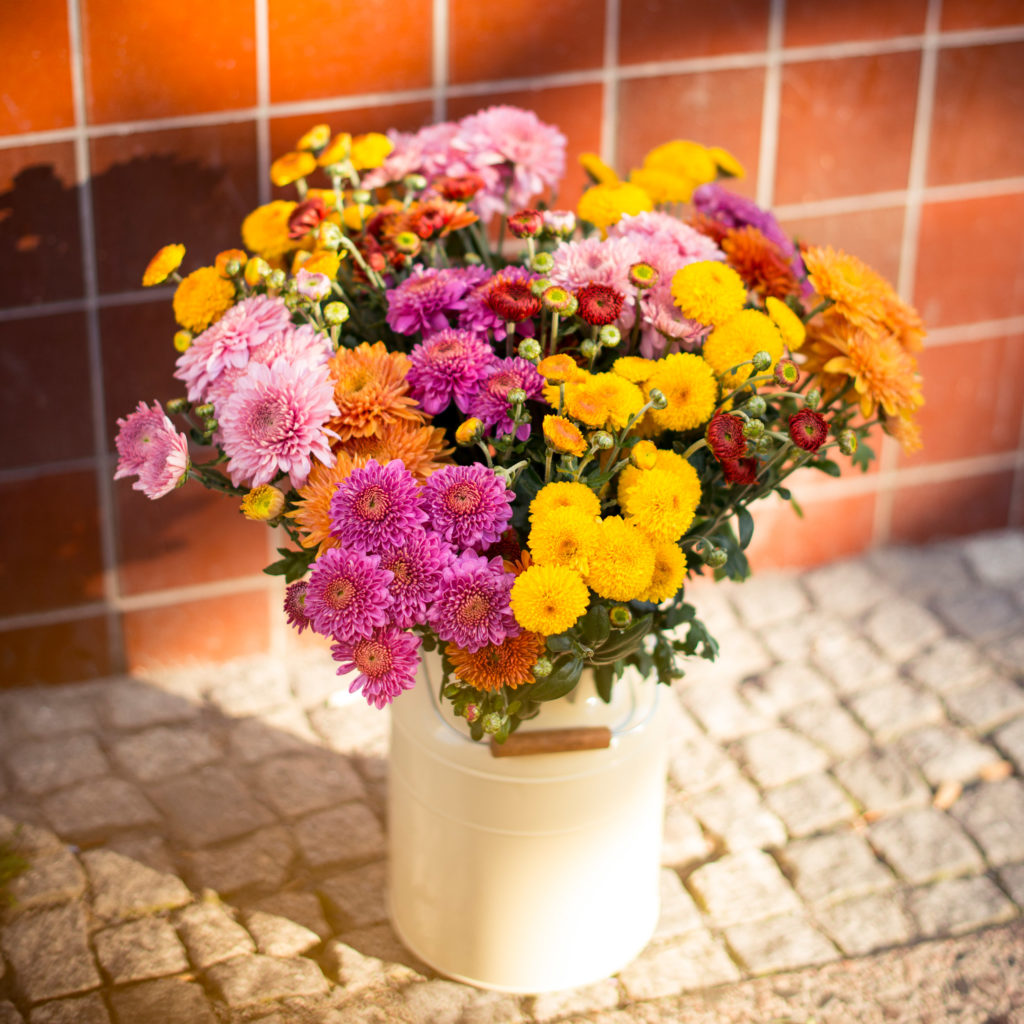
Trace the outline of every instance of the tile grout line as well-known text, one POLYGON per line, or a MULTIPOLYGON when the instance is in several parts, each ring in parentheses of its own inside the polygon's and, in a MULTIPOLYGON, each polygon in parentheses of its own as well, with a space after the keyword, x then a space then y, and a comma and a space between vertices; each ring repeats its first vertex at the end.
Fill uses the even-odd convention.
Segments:
POLYGON ((620 79, 618 62, 619 52, 619 35, 621 8, 619 0, 606 0, 604 10, 606 19, 603 46, 602 106, 601 117, 600 156, 609 166, 616 167, 618 148, 619 88, 620 79))
POLYGON ((76 130, 74 144, 80 230, 90 396, 92 408, 92 433, 95 464, 93 468, 97 495, 102 585, 106 609, 105 620, 106 636, 111 664, 116 672, 124 669, 124 650, 121 620, 115 608, 119 597, 117 547, 114 514, 113 484, 107 454, 105 389, 98 298, 98 267, 92 191, 90 141, 86 130, 87 120, 82 14, 79 0, 67 0, 66 8, 71 56, 72 95, 76 130))
POLYGON ((765 53, 766 59, 761 118, 757 176, 756 202, 764 208, 770 208, 774 196, 776 167, 778 151, 782 72, 781 54, 785 20, 785 0, 772 0, 771 4, 765 53))
POLYGON ((433 0, 432 13, 432 99, 433 105, 432 116, 435 123, 447 120, 447 107, 450 51, 449 28, 449 9, 448 0, 433 0))

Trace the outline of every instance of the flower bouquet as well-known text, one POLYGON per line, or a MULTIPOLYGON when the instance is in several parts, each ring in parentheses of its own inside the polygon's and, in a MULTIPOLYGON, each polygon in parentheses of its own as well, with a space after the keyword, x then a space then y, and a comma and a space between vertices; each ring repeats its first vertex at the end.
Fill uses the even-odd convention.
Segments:
POLYGON ((191 479, 237 498, 242 514, 281 532, 280 559, 264 571, 285 577, 284 611, 293 627, 325 636, 342 673, 378 708, 413 686, 422 651, 436 651, 444 668, 439 692, 475 737, 503 741, 548 702, 569 694, 589 667, 605 701, 627 665, 666 684, 681 675, 680 656, 715 657, 716 644, 685 595, 691 575, 744 578, 754 502, 774 493, 791 499, 784 481, 798 468, 839 475, 839 456, 865 469, 874 454, 864 439, 877 426, 911 449, 919 444, 913 414, 922 401, 914 354, 924 338, 921 320, 877 273, 843 251, 793 243, 771 214, 722 184, 743 171, 729 152, 678 139, 656 147, 626 181, 591 153, 581 158, 592 182, 571 211, 544 204, 564 172, 566 139, 527 110, 496 107, 412 133, 347 135, 317 124, 270 168, 273 183, 297 193, 256 208, 241 224, 242 245, 181 277, 184 246, 165 245, 146 268, 144 285, 174 281, 176 370, 186 396, 139 407, 119 422, 117 477, 137 476, 136 488, 156 499, 191 479))

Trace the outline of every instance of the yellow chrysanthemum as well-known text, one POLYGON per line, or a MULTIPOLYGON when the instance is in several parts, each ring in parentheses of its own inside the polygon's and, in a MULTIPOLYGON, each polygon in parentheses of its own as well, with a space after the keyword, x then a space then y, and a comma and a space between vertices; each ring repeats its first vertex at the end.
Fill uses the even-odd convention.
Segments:
POLYGON ((479 418, 471 417, 460 424, 456 430, 455 438, 458 445, 465 447, 475 444, 482 438, 484 431, 484 424, 479 418))
MULTIPOLYGON (((655 452, 653 464, 642 468, 631 465, 624 467, 617 478, 617 498, 621 507, 626 502, 629 489, 636 483, 644 469, 657 469, 675 473, 686 478, 694 471, 690 463, 679 454, 669 449, 657 448, 655 452)), ((650 442, 639 442, 636 448, 641 444, 650 444, 650 442)))
POLYGON ((578 457, 583 455, 587 449, 587 444, 582 433, 577 426, 563 417, 547 415, 543 420, 543 435, 548 446, 556 452, 573 455, 578 457))
POLYGON ((654 544, 654 570, 650 587, 641 600, 657 603, 671 599, 677 594, 685 579, 687 566, 684 553, 675 541, 662 541, 654 544))
POLYGON ((481 691, 498 691, 504 686, 515 688, 535 681, 531 670, 545 649, 546 644, 545 637, 525 630, 517 636, 505 639, 501 644, 489 644, 472 653, 451 643, 446 645, 446 654, 453 666, 456 676, 469 686, 481 691))
POLYGON ((649 414, 655 427, 660 430, 684 431, 694 429, 705 423, 712 416, 718 397, 718 384, 712 366, 700 356, 690 353, 674 353, 657 362, 655 370, 644 384, 645 393, 649 396, 652 390, 660 390, 667 400, 667 406, 660 410, 651 410, 649 414))
POLYGON ((630 450, 630 465, 639 470, 646 470, 653 469, 657 463, 658 448, 649 440, 642 440, 635 443, 630 450))
POLYGON ((677 202, 689 202, 695 187, 694 181, 666 169, 657 167, 645 167, 631 171, 629 181, 644 190, 654 204, 677 202))
POLYGON ((332 139, 325 149, 321 152, 318 158, 318 163, 324 167, 343 162, 349 158, 353 139, 349 133, 340 133, 332 139))
POLYGON ((564 382, 574 378, 580 373, 580 369, 575 361, 568 354, 560 353, 542 359, 537 365, 537 372, 548 381, 555 383, 564 382))
POLYGON ((142 285, 148 287, 163 283, 169 275, 179 268, 183 260, 186 250, 183 244, 170 244, 162 247, 150 260, 143 274, 142 285))
POLYGON ((725 324, 715 328, 704 344, 703 355, 722 381, 723 388, 727 391, 735 389, 751 376, 753 368, 748 362, 757 351, 769 352, 773 365, 782 357, 784 346, 782 334, 771 319, 760 311, 749 309, 742 311, 725 324), (732 368, 746 362, 747 364, 732 372, 732 368))
POLYGON ((302 268, 311 273, 323 273, 332 280, 336 278, 341 262, 341 256, 336 252, 321 249, 315 251, 301 264, 302 268))
POLYGON ((221 252, 216 255, 214 266, 223 276, 228 276, 227 267, 228 263, 238 263, 240 267, 244 267, 248 259, 247 253, 241 249, 233 248, 221 252))
POLYGON ((656 468, 640 472, 635 482, 626 492, 622 508, 629 522, 637 526, 655 541, 674 541, 679 539, 690 525, 701 497, 699 477, 691 466, 689 477, 668 470, 656 468))
POLYGON ((674 303, 686 317, 710 325, 718 325, 732 318, 742 309, 747 299, 747 289, 742 277, 731 267, 716 261, 697 261, 681 268, 672 276, 671 293, 674 303))
POLYGON ((262 484, 250 490, 244 495, 240 506, 240 510, 246 518, 255 521, 269 521, 279 516, 285 507, 285 496, 281 490, 269 484, 262 484))
POLYGON ((618 359, 614 362, 611 369, 615 373, 629 381, 636 384, 643 384, 654 371, 656 365, 655 361, 637 356, 625 356, 618 359))
POLYGON ((589 556, 589 568, 585 581, 599 596, 618 601, 636 600, 650 588, 654 569, 654 551, 650 539, 637 527, 616 516, 600 520, 595 531, 595 538, 589 556))
POLYGON ((643 189, 627 182, 596 185, 586 190, 580 198, 577 205, 577 214, 579 218, 596 226, 604 232, 611 225, 615 223, 625 215, 651 211, 653 207, 651 199, 643 189))
POLYGON ((297 142, 295 148, 298 150, 319 150, 326 146, 330 139, 331 131, 330 126, 326 124, 317 124, 304 133, 297 142))
POLYGON ((369 204, 347 204, 342 211, 342 222, 347 230, 354 233, 362 231, 366 224, 375 214, 377 207, 369 204))
POLYGON ((259 207, 248 215, 243 222, 242 227, 243 242, 247 250, 272 262, 277 260, 291 249, 302 247, 300 243, 288 238, 288 219, 297 204, 292 201, 276 200, 259 207))
POLYGON ((529 538, 529 546, 532 559, 536 564, 568 566, 583 574, 587 572, 589 561, 589 551, 595 539, 598 521, 596 517, 575 507, 539 517, 533 523, 529 538))
POLYGON ((806 329, 801 319, 786 303, 770 295, 765 301, 766 312, 781 334, 784 342, 788 349, 792 352, 798 351, 806 338, 806 329))
POLYGON ((720 147, 708 147, 708 153, 714 162, 720 174, 725 176, 738 178, 745 176, 745 168, 733 154, 720 147))
POLYGON ((173 307, 175 318, 180 325, 197 335, 218 320, 231 306, 236 295, 233 283, 221 275, 215 267, 200 267, 179 283, 173 298, 173 307))
POLYGON ((280 157, 273 162, 270 169, 270 177, 273 184, 279 187, 286 186, 306 177, 316 169, 317 163, 315 156, 309 152, 304 150, 288 153, 280 157))
POLYGON ((592 375, 587 387, 604 402, 609 411, 604 424, 608 429, 618 430, 624 428, 633 416, 639 413, 645 403, 645 396, 640 387, 617 374, 609 373, 592 375))
POLYGON ((615 171, 594 152, 585 152, 580 154, 579 161, 583 169, 590 179, 598 184, 613 184, 618 183, 619 179, 615 171))
POLYGON ((715 161, 706 147, 690 140, 672 140, 654 148, 644 157, 643 164, 645 168, 664 170, 690 180, 696 185, 712 181, 717 175, 717 167, 715 161))
POLYGON ((596 384, 592 376, 588 375, 585 379, 578 381, 571 381, 564 387, 565 409, 569 416, 591 427, 603 427, 612 413, 605 391, 596 384))
POLYGON ((530 506, 530 519, 532 523, 554 512, 570 509, 578 509, 593 517, 600 516, 600 501, 596 494, 586 485, 581 483, 560 481, 546 484, 537 494, 530 506))
POLYGON ((394 150, 394 143, 384 134, 372 132, 356 136, 351 143, 351 160, 354 167, 357 171, 374 169, 381 166, 386 158, 394 150))
POLYGON ((579 572, 564 566, 542 566, 533 564, 517 577, 512 587, 510 599, 511 608, 516 621, 523 629, 546 636, 557 634, 571 628, 588 607, 591 595, 579 572))

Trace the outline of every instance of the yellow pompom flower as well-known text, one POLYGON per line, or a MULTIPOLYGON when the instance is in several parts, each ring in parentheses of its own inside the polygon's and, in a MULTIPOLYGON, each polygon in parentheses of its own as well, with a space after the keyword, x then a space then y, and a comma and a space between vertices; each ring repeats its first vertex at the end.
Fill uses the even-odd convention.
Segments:
POLYGON ((570 508, 538 518, 532 526, 529 538, 529 547, 532 559, 536 564, 567 566, 585 574, 589 565, 588 557, 590 548, 595 539, 598 519, 579 508, 570 508))
POLYGON ((784 302, 773 296, 768 296, 765 301, 766 312, 781 334, 784 342, 790 351, 794 352, 800 349, 806 337, 806 329, 804 324, 797 314, 784 302))
POLYGON ((362 231, 366 224, 372 217, 376 211, 377 207, 367 204, 351 204, 344 207, 341 217, 343 225, 348 231, 356 233, 362 231))
POLYGON ((317 163, 315 156, 306 150, 288 153, 277 159, 272 163, 270 170, 270 177, 273 184, 279 187, 286 186, 306 177, 316 169, 317 163))
POLYGON ((548 415, 543 418, 543 435, 548 446, 556 452, 564 454, 570 454, 578 457, 584 455, 587 449, 587 444, 582 433, 577 426, 563 417, 548 415))
POLYGON ((458 445, 464 447, 468 447, 476 443, 482 438, 484 431, 484 424, 479 418, 471 417, 460 424, 456 430, 455 439, 458 445))
POLYGON ((731 267, 718 261, 697 261, 681 268, 674 274, 671 283, 671 293, 674 303, 686 317, 710 325, 718 325, 732 318, 743 308, 747 299, 747 291, 743 278, 731 267))
POLYGON ((585 152, 580 154, 579 159, 580 165, 591 180, 598 184, 614 184, 619 182, 618 174, 595 152, 585 152))
POLYGON ((235 296, 234 284, 223 277, 215 267, 201 267, 190 274, 178 285, 173 300, 174 315, 180 325, 196 334, 200 333, 217 320, 231 307, 235 296))
POLYGON ((650 588, 641 600, 657 603, 668 600, 677 594, 685 579, 687 566, 684 553, 675 541, 661 541, 654 544, 654 570, 650 588))
MULTIPOLYGON (((639 478, 644 469, 657 469, 672 472, 685 477, 694 472, 693 468, 683 456, 669 449, 657 448, 655 452, 653 464, 649 466, 639 467, 628 465, 620 472, 617 483, 617 496, 620 507, 627 501, 627 493, 639 478)), ((643 441, 638 443, 637 448, 641 444, 651 444, 651 442, 643 441)))
POLYGON ((650 588, 654 569, 654 553, 651 541, 639 528, 615 515, 598 521, 593 544, 588 555, 589 567, 585 577, 587 583, 599 596, 618 601, 636 600, 650 588))
POLYGON ((352 144, 352 136, 348 133, 340 133, 331 140, 329 144, 320 154, 318 158, 319 165, 325 167, 346 161, 349 157, 352 144))
POLYGON ((336 278, 341 262, 342 257, 336 252, 321 249, 315 251, 301 264, 301 268, 311 273, 323 273, 332 280, 336 278))
POLYGON ((583 380, 570 382, 565 385, 565 409, 569 416, 591 427, 603 427, 611 414, 611 410, 605 392, 596 384, 592 376, 588 375, 583 380))
POLYGON ((171 244, 162 247, 150 260, 143 274, 142 285, 148 287, 162 283, 176 270, 181 266, 186 250, 183 244, 171 244))
POLYGON ((647 380, 654 371, 656 365, 655 361, 638 356, 627 356, 618 358, 612 365, 612 372, 635 384, 641 384, 647 380))
POLYGON ((649 396, 652 390, 660 390, 667 400, 667 406, 660 410, 652 409, 649 414, 655 427, 659 430, 685 431, 695 429, 705 423, 712 416, 718 397, 718 385, 713 367, 700 356, 690 353, 673 353, 655 363, 655 370, 644 384, 645 393, 649 396))
POLYGON ((326 146, 330 139, 331 131, 330 126, 326 124, 318 124, 309 129, 297 142, 295 146, 296 150, 319 150, 326 146))
POLYGON ((548 381, 556 383, 565 382, 574 378, 580 373, 580 369, 574 360, 566 354, 560 353, 542 359, 537 365, 537 372, 548 381))
POLYGON ((351 160, 354 167, 357 171, 374 169, 381 166, 386 158, 394 150, 394 143, 384 134, 372 132, 356 136, 351 143, 351 160))
POLYGON ((679 175, 667 169, 656 167, 646 167, 631 171, 629 180, 646 192, 654 204, 660 204, 674 202, 689 202, 696 184, 693 180, 679 175))
POLYGON ((720 147, 709 147, 708 152, 721 175, 738 178, 745 176, 745 168, 733 154, 720 147))
POLYGON ((571 568, 554 565, 544 566, 533 564, 517 577, 511 591, 510 604, 514 617, 522 629, 546 636, 557 634, 571 628, 588 607, 590 599, 589 591, 580 574, 571 568))
POLYGON ((645 397, 640 387, 619 375, 611 373, 600 373, 592 376, 588 384, 589 389, 604 402, 609 411, 604 425, 609 429, 623 429, 633 416, 638 414, 645 403, 645 397))
POLYGON ((784 347, 782 334, 770 318, 759 311, 750 309, 742 311, 726 323, 714 329, 704 344, 703 353, 704 358, 721 380, 724 390, 732 390, 740 386, 754 371, 749 362, 755 353, 762 350, 768 352, 774 365, 782 356, 784 347), (743 363, 748 363, 734 372, 731 370, 743 363))
POLYGON ((640 472, 634 484, 626 491, 622 507, 628 522, 637 526, 655 541, 674 541, 679 539, 691 524, 701 496, 699 477, 694 469, 687 464, 690 471, 689 476, 658 468, 640 472))
POLYGON ((580 198, 577 205, 577 216, 604 231, 619 220, 625 215, 651 211, 653 207, 651 199, 643 189, 626 181, 612 184, 600 184, 587 189, 580 198))
POLYGON ((651 440, 640 440, 630 450, 630 464, 638 470, 650 470, 656 466, 658 450, 651 440))
POLYGON ((297 242, 289 238, 288 229, 288 218, 297 205, 294 201, 276 200, 258 207, 243 220, 242 231, 243 242, 247 250, 260 256, 269 261, 275 261, 292 249, 301 247, 297 242))
POLYGON ((530 519, 532 523, 554 512, 567 509, 578 509, 593 517, 600 516, 600 501, 596 494, 585 484, 574 482, 561 481, 546 484, 537 494, 530 506, 530 519))
POLYGON ((282 513, 285 503, 285 496, 281 490, 269 484, 264 484, 256 487, 247 492, 243 497, 240 509, 246 518, 255 521, 268 521, 276 518, 282 513))
POLYGON ((696 185, 712 181, 717 175, 716 164, 708 149, 698 143, 688 140, 672 140, 656 147, 647 153, 643 161, 644 168, 660 169, 690 180, 696 185))

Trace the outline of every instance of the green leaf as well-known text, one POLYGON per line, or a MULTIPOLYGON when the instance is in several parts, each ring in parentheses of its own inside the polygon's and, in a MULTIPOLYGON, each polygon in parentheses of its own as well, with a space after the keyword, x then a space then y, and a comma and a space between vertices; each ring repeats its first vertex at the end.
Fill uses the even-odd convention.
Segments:
POLYGON ((593 666, 610 664, 625 657, 638 647, 642 639, 649 631, 653 622, 653 614, 647 614, 637 619, 626 629, 611 634, 606 642, 597 649, 589 660, 593 666))
POLYGON ((529 508, 530 504, 544 484, 534 466, 530 465, 523 469, 516 480, 514 491, 516 495, 516 500, 513 506, 513 517, 512 524, 523 537, 529 532, 529 508))
POLYGON ((739 544, 741 549, 745 549, 749 544, 754 532, 754 521, 748 509, 742 505, 736 507, 736 515, 739 531, 739 544))
POLYGON ((291 583, 305 576, 316 555, 315 549, 296 550, 285 548, 279 548, 277 552, 283 556, 280 560, 264 568, 263 572, 268 575, 285 577, 286 582, 291 583))
POLYGON ((614 665, 609 664, 595 667, 594 671, 596 687, 598 694, 605 703, 610 703, 612 694, 612 690, 616 675, 614 665))
POLYGON ((608 607, 601 603, 594 603, 579 622, 577 628, 582 639, 590 646, 596 648, 606 641, 611 631, 608 607))
POLYGON ((547 642, 548 649, 553 652, 564 652, 570 650, 572 646, 572 640, 567 636, 563 634, 559 634, 548 637, 547 642))
POLYGON ((838 478, 841 474, 840 466, 835 462, 826 458, 822 458, 808 463, 808 467, 817 469, 832 477, 838 478))
POLYGON ((569 654, 559 660, 551 674, 536 683, 530 690, 529 698, 534 701, 547 701, 560 698, 568 694, 577 685, 583 669, 583 660, 577 654, 569 654))
POLYGON ((862 438, 858 437, 858 446, 851 458, 851 462, 862 470, 862 472, 867 472, 875 456, 874 451, 862 438))

